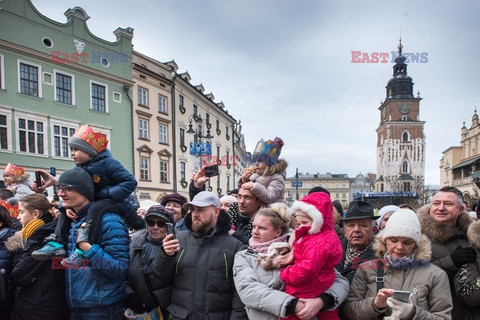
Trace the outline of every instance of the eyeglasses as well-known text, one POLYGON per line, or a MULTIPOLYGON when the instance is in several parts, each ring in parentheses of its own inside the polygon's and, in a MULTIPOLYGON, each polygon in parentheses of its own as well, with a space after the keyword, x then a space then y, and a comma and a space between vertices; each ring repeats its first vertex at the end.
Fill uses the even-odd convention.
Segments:
POLYGON ((58 191, 62 191, 62 192, 66 193, 70 192, 74 190, 71 186, 58 186, 58 191))
POLYGON ((149 220, 146 222, 149 227, 154 227, 156 225, 160 228, 165 228, 166 226, 166 222, 164 221, 159 221, 149 220))

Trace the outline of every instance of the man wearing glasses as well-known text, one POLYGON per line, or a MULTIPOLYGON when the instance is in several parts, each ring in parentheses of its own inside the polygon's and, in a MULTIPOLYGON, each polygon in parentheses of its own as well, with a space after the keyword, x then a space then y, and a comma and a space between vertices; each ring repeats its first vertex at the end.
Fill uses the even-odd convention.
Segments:
POLYGON ((67 254, 70 255, 77 247, 84 252, 80 261, 64 266, 66 270, 66 290, 67 302, 71 310, 71 320, 90 319, 123 319, 123 314, 121 306, 125 296, 126 275, 129 261, 129 246, 128 229, 121 216, 115 213, 105 213, 101 219, 99 244, 90 244, 87 238, 80 242, 77 241, 77 232, 81 225, 85 222, 88 210, 95 204, 95 209, 107 209, 113 207, 110 200, 103 200, 93 203, 94 188, 93 181, 89 173, 80 167, 76 167, 63 173, 58 180, 58 195, 62 198, 63 204, 62 211, 69 207, 69 217, 73 220, 68 232, 67 245, 67 254))
POLYGON ((171 284, 172 288, 171 300, 167 308, 169 315, 169 319, 248 319, 244 310, 244 306, 235 289, 233 279, 232 269, 235 253, 241 249, 243 243, 228 234, 231 227, 231 220, 229 215, 220 209, 221 205, 218 196, 208 191, 201 191, 192 200, 183 206, 191 211, 185 216, 185 224, 188 230, 177 232, 175 239, 173 234, 168 234, 163 241, 163 249, 158 254, 152 265, 152 272, 166 284, 171 284))

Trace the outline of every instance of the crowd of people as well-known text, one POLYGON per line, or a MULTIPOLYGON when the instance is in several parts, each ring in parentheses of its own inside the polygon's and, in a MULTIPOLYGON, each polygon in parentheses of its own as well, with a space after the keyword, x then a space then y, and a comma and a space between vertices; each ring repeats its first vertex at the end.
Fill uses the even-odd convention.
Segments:
POLYGON ((19 166, 8 164, 3 173, 7 188, 0 190, 0 319, 68 319, 79 320, 102 319, 248 319, 253 320, 272 319, 480 319, 480 223, 468 210, 461 192, 453 187, 444 187, 432 197, 432 202, 416 210, 409 206, 386 205, 376 214, 372 205, 363 201, 352 201, 345 211, 340 202, 332 202, 328 190, 317 186, 290 207, 284 201, 286 160, 278 159, 284 143, 280 138, 259 141, 253 153, 253 165, 238 179, 238 188, 222 198, 205 190, 208 179, 204 167, 193 173, 189 188, 189 199, 178 193, 167 194, 158 202, 151 201, 135 204, 129 197, 136 187, 136 180, 108 151, 106 137, 85 125, 80 128, 69 141, 76 167, 66 171, 57 179, 42 169, 36 171, 43 177, 42 185, 28 182, 28 174, 19 166), (60 199, 51 202, 42 192, 53 185, 60 199))

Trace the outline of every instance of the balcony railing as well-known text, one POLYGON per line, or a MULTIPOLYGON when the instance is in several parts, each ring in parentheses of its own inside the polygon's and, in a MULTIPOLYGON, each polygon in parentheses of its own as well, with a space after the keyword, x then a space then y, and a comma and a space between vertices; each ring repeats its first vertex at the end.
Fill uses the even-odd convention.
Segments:
POLYGON ((472 177, 464 177, 466 178, 455 179, 452 184, 452 186, 457 187, 462 186, 469 185, 474 183, 472 177))

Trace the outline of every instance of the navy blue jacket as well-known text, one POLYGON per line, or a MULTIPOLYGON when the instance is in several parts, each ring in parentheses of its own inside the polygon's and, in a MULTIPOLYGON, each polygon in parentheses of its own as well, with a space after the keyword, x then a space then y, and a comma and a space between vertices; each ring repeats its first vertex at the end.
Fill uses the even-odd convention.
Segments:
MULTIPOLYGON (((121 302, 125 297, 126 278, 129 262, 129 242, 127 226, 119 215, 111 213, 106 213, 102 219, 102 225, 100 231, 99 243, 92 245, 91 249, 84 253, 84 259, 79 261, 78 265, 70 265, 66 270, 67 303, 73 308, 98 307, 105 306, 121 302)), ((78 213, 79 219, 73 222, 69 232, 68 241, 68 255, 76 248, 76 234, 78 229, 85 220, 89 205, 87 205, 78 213)))

